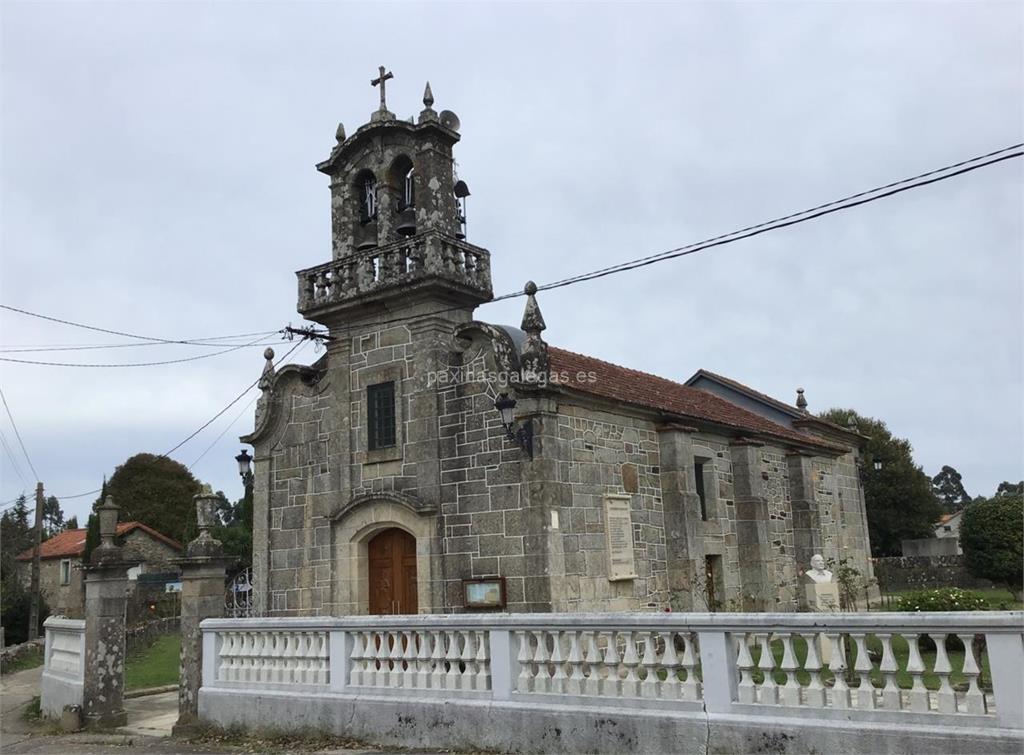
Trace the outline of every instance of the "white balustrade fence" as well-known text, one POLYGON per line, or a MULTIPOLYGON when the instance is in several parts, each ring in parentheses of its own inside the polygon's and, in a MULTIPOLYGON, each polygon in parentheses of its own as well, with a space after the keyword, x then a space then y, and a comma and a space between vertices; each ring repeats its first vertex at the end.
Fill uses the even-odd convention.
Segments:
POLYGON ((274 619, 221 619, 204 621, 204 688, 216 690, 283 688, 314 695, 467 698, 563 706, 691 712, 831 720, 1024 730, 1024 614, 1017 612, 970 613, 774 614, 481 614, 274 619))
POLYGON ((65 705, 81 705, 83 698, 85 659, 85 621, 50 616, 44 623, 45 640, 44 657, 40 697, 40 711, 47 716, 60 716, 65 705))

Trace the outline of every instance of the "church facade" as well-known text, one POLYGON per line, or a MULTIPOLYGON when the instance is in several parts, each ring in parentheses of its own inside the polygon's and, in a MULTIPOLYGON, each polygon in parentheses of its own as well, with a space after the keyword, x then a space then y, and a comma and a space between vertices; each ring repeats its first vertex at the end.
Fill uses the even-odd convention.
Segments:
POLYGON ((520 329, 474 320, 475 307, 493 298, 488 251, 465 241, 464 202, 469 190, 454 174, 453 149, 460 137, 454 114, 434 111, 429 84, 418 119, 400 120, 386 109, 382 68, 380 109, 350 137, 339 125, 335 149, 317 168, 331 179, 332 261, 298 273, 298 312, 329 331, 326 354, 313 364, 275 367, 269 349, 252 433, 241 438, 254 446, 254 579, 259 610, 268 616, 463 612, 467 611, 794 610, 801 608, 800 574, 817 552, 871 576, 867 524, 859 475, 859 433, 815 419, 801 406, 793 407, 704 370, 682 384, 558 348, 543 341, 545 325, 533 284, 527 285, 520 329))

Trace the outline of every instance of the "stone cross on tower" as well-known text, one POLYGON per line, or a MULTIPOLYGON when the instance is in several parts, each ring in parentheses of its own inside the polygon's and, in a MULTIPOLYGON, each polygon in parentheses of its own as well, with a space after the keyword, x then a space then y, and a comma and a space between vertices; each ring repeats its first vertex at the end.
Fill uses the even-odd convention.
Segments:
POLYGON ((380 85, 380 112, 387 112, 386 103, 386 93, 385 88, 387 80, 394 78, 392 72, 386 72, 385 66, 379 66, 379 77, 371 80, 371 86, 375 86, 380 85))

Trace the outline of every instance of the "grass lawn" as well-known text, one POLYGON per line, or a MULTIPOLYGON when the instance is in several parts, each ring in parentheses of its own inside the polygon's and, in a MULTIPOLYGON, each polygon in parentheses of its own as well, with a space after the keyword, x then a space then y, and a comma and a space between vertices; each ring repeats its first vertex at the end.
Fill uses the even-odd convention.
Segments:
POLYGON ((177 633, 159 637, 152 645, 134 652, 125 661, 125 690, 140 689, 175 684, 179 681, 180 637, 177 633))
MULTIPOLYGON (((971 589, 967 592, 979 595, 988 601, 991 610, 1024 610, 1024 603, 1016 600, 1011 592, 1004 587, 993 587, 984 589, 971 589)), ((897 611, 896 598, 921 590, 909 590, 886 591, 883 597, 882 610, 897 611)))

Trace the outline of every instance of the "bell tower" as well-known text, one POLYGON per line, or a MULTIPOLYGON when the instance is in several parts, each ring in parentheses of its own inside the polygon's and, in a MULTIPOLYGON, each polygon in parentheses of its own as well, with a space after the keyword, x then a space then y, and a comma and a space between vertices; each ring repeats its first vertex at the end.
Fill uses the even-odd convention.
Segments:
POLYGON ((417 119, 400 120, 386 108, 386 82, 394 77, 382 66, 371 84, 379 89, 380 105, 369 121, 349 137, 340 123, 336 133, 337 142, 329 157, 315 167, 330 178, 332 218, 332 262, 299 272, 299 313, 326 326, 358 315, 396 309, 430 298, 450 305, 464 305, 469 309, 492 298, 488 251, 465 242, 465 198, 469 193, 465 183, 455 177, 453 147, 460 140, 458 118, 450 111, 435 112, 432 90, 427 82, 423 98, 424 107, 417 119))

